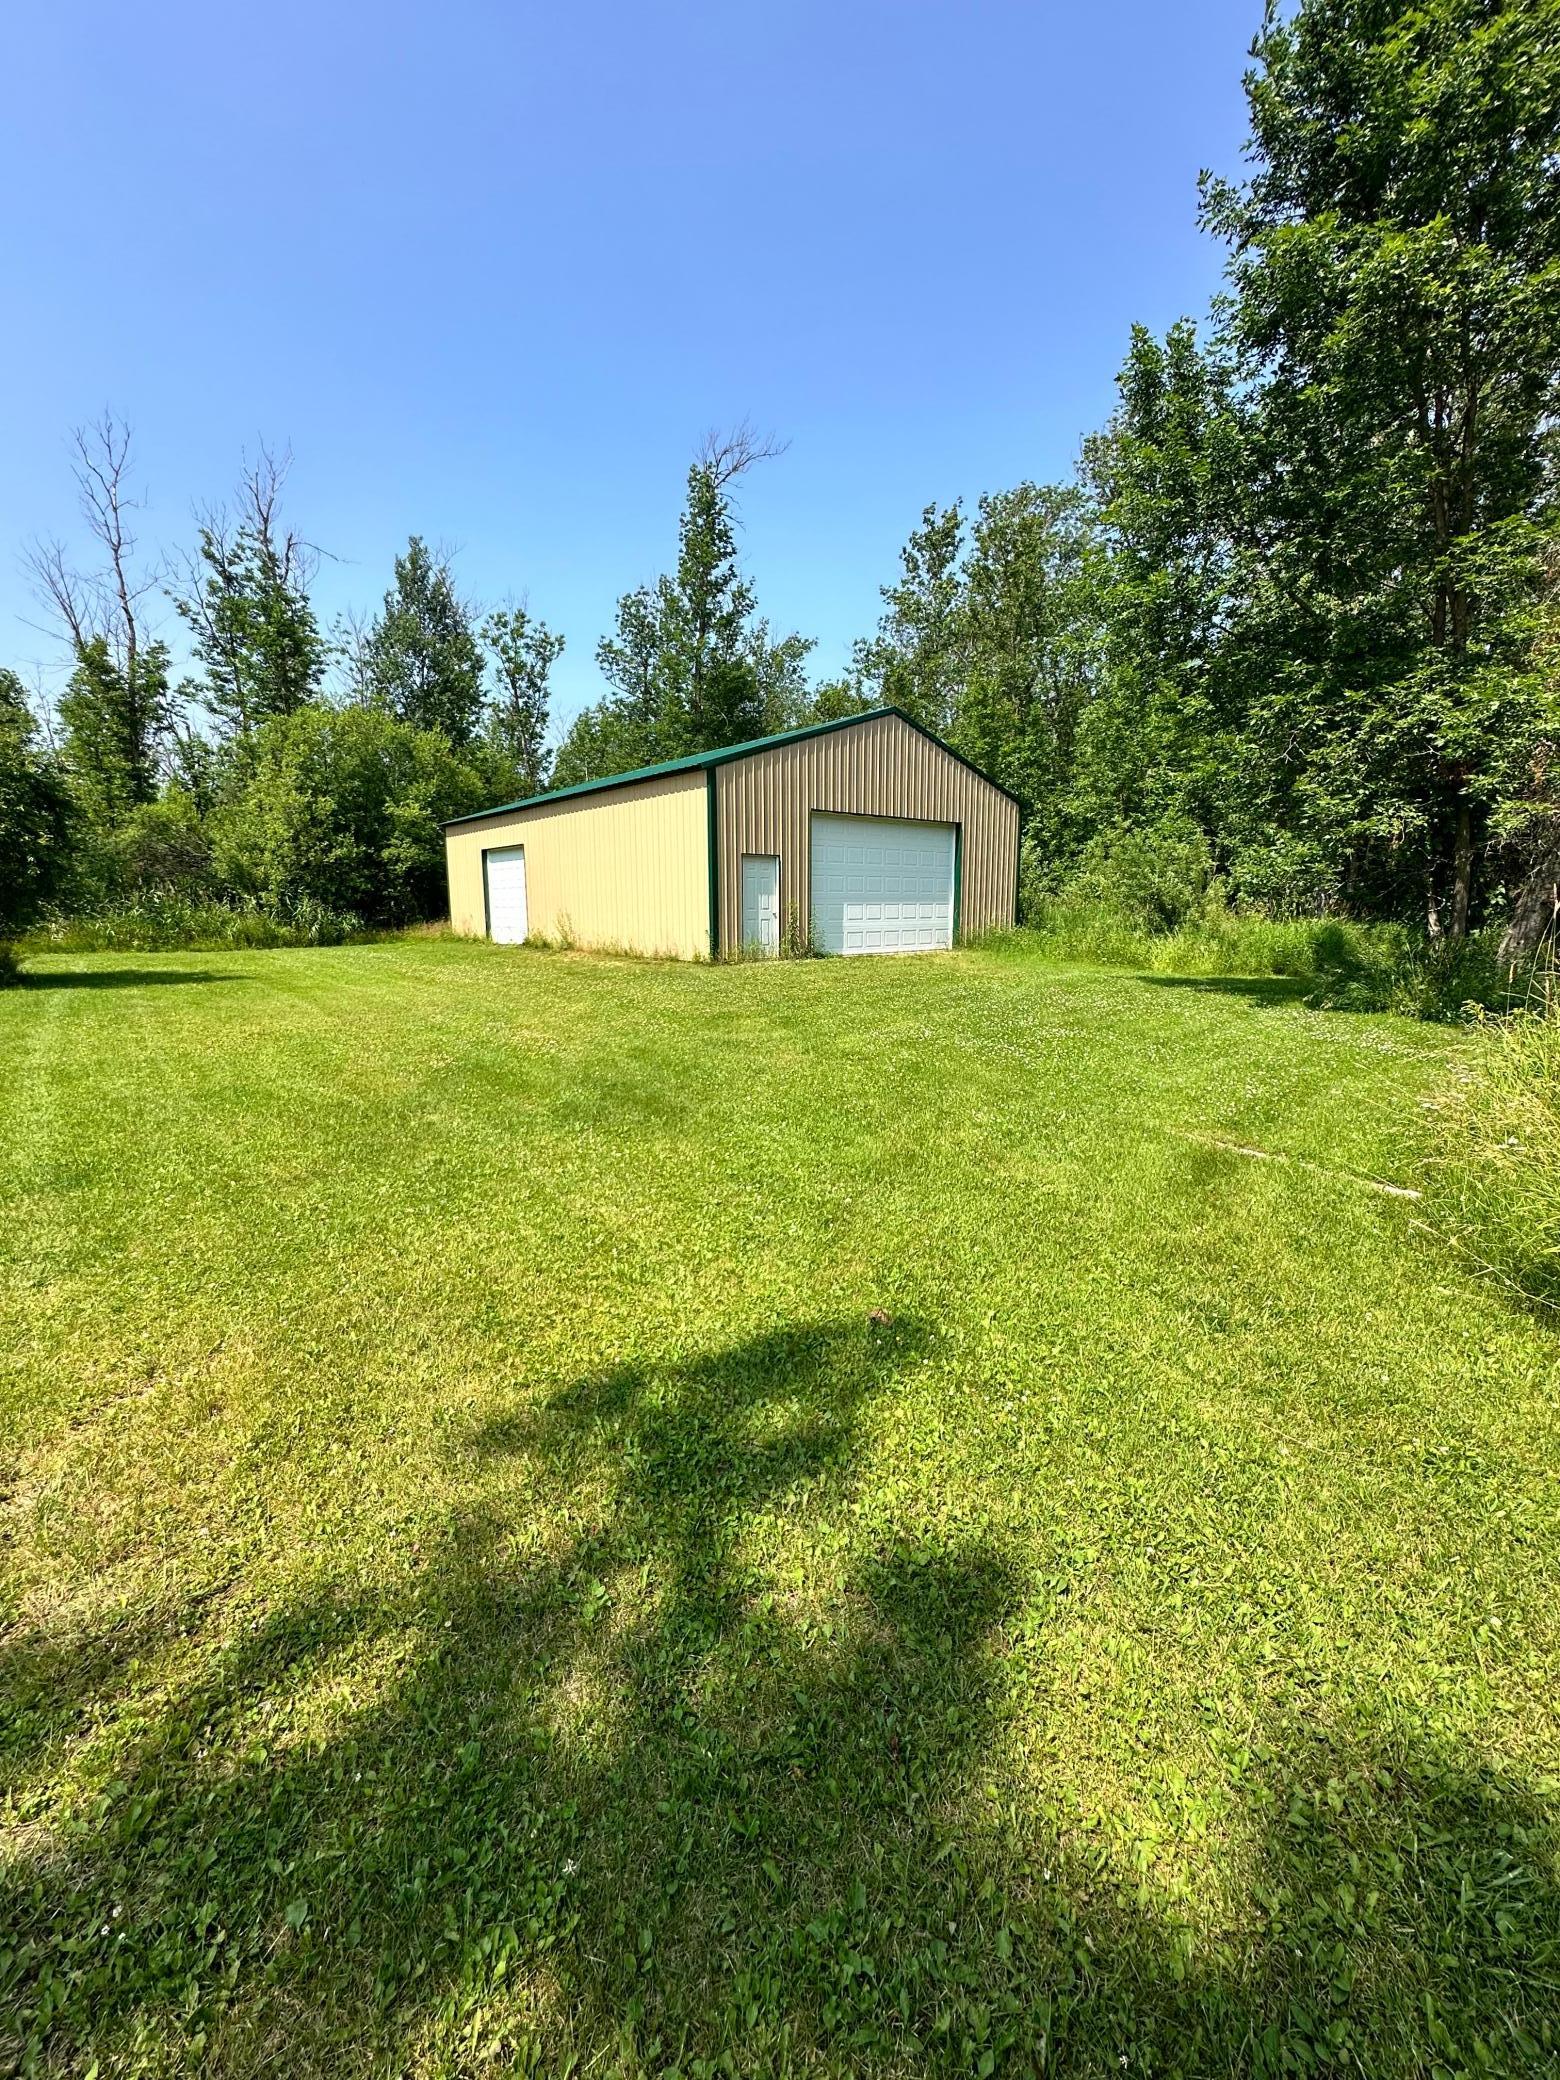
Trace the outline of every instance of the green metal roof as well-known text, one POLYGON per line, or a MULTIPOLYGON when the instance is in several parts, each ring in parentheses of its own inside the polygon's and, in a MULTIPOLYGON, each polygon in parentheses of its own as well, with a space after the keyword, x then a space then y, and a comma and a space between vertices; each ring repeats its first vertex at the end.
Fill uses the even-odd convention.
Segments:
POLYGON ((539 805, 594 793, 680 772, 707 769, 779 746, 890 716, 897 716, 1011 799, 1017 798, 897 706, 882 706, 823 723, 808 725, 738 744, 716 748, 535 795, 447 820, 443 828, 528 809, 539 805))

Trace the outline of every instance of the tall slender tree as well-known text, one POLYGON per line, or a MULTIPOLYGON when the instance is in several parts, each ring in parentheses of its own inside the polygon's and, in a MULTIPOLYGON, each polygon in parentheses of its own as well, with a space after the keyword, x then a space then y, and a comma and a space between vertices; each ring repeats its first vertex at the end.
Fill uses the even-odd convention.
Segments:
POLYGON ((758 462, 782 451, 776 441, 759 437, 745 424, 729 434, 708 436, 688 472, 676 570, 620 598, 614 631, 597 646, 597 660, 610 694, 576 719, 559 751, 556 776, 576 780, 757 736, 794 711, 804 695, 800 667, 812 644, 798 635, 776 639, 756 613, 755 589, 740 568, 732 486, 758 462))
POLYGON ((664 590, 660 634, 686 749, 708 748, 758 735, 762 727, 762 696, 747 639, 756 604, 754 589, 739 567, 730 486, 759 460, 777 451, 773 443, 759 442, 745 426, 731 436, 709 438, 688 473, 686 500, 679 527, 679 553, 675 578, 664 590))
POLYGON ((1088 497, 1079 486, 1024 484, 980 498, 963 575, 965 681, 956 693, 950 736, 954 745, 1017 794, 1049 857, 1062 857, 1069 847, 1078 730, 1098 684, 1102 558, 1088 497))
POLYGON ((395 580, 364 643, 362 663, 372 700, 415 728, 440 732, 457 749, 470 743, 478 730, 483 704, 483 659, 471 618, 457 593, 447 559, 433 555, 421 538, 414 536, 395 564, 395 580))
POLYGON ((95 569, 79 570, 58 541, 35 544, 25 559, 37 590, 54 614, 73 658, 73 672, 58 709, 65 733, 64 754, 94 822, 110 828, 155 795, 160 761, 172 722, 168 648, 151 634, 144 605, 157 580, 139 565, 132 521, 139 504, 129 488, 130 429, 108 415, 74 433, 75 476, 83 518, 103 560, 95 569))
POLYGON ((619 598, 613 632, 598 643, 595 660, 610 690, 608 699, 624 728, 636 736, 648 758, 657 743, 663 717, 671 705, 663 627, 667 581, 662 578, 655 588, 641 586, 619 598))
POLYGON ((287 714, 319 696, 327 653, 310 600, 310 588, 319 554, 281 521, 280 502, 290 458, 276 459, 263 447, 257 461, 243 470, 236 513, 209 511, 199 520, 197 544, 173 597, 177 612, 188 627, 200 670, 199 699, 227 734, 245 734, 272 715, 287 714))
POLYGON ((1138 326, 1118 380, 1118 406, 1105 430, 1085 443, 1082 471, 1098 517, 1100 667, 1095 697, 1081 717, 1074 799, 1083 830, 1187 816, 1213 835, 1228 819, 1239 711, 1231 714, 1223 642, 1238 596, 1235 538, 1245 452, 1229 365, 1216 346, 1203 347, 1191 322, 1182 320, 1160 341, 1138 326))
POLYGON ((493 610, 483 620, 481 631, 495 682, 495 693, 487 709, 485 733, 490 746, 513 770, 515 785, 528 792, 542 788, 546 772, 545 746, 550 704, 549 680, 552 667, 565 648, 564 639, 521 605, 493 610))
POLYGON ((961 561, 966 541, 962 507, 957 501, 947 510, 928 504, 902 552, 900 579, 881 589, 885 610, 875 636, 857 645, 853 671, 875 701, 899 706, 928 728, 945 733, 950 726, 968 670, 961 561))

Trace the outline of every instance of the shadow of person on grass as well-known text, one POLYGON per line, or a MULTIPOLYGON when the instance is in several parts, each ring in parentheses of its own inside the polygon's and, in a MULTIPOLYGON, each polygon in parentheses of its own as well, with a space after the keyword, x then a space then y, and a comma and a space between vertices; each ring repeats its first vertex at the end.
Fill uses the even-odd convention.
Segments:
MULTIPOLYGON (((1552 1817, 1534 1792, 1439 1755, 1293 1721, 1268 1728, 1234 1794, 1258 1848, 1247 1908, 1231 1929, 1209 1928, 1021 1795, 1001 1762, 1009 1665, 1020 1637, 1045 1640, 1050 1594, 981 1536, 877 1535, 852 1512, 853 1473, 871 1401, 917 1365, 931 1341, 916 1325, 804 1324, 672 1367, 631 1363, 494 1418, 469 1441, 479 1494, 436 1544, 363 1588, 344 1575, 224 1641, 204 1674, 118 1730, 70 1808, 36 1804, 29 1777, 12 1804, 21 1835, 0 1882, 0 2061, 337 2074, 348 2052, 391 2071, 966 2073, 1129 2070, 1186 2073, 1538 2071, 1553 2054, 1560 1938, 1552 1817)), ((118 1666, 110 1654, 77 1686, 65 1664, 27 1664, 75 1723, 111 1717, 118 1666)))

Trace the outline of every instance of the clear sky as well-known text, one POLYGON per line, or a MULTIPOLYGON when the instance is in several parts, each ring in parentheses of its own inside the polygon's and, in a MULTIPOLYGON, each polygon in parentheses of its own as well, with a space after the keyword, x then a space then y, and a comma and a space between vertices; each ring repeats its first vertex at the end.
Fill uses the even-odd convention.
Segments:
POLYGON ((923 504, 1068 472, 1082 436, 1104 419, 1132 320, 1158 327, 1206 307, 1223 257, 1195 228, 1197 170, 1236 170, 1245 123, 1240 78, 1261 0, 712 0, 272 1, 264 9, 175 0, 74 0, 12 10, 0 155, 6 321, 0 328, 0 659, 30 673, 57 659, 16 564, 29 535, 74 532, 68 429, 108 406, 133 425, 148 550, 188 541, 190 508, 226 493, 246 445, 292 446, 291 517, 330 554, 319 583, 321 609, 376 605, 408 533, 455 548, 462 590, 481 600, 523 595, 569 642, 556 679, 561 717, 597 692, 593 652, 620 593, 669 566, 686 461, 704 429, 746 417, 792 444, 748 480, 744 556, 772 624, 817 636, 819 675, 842 667, 923 504))

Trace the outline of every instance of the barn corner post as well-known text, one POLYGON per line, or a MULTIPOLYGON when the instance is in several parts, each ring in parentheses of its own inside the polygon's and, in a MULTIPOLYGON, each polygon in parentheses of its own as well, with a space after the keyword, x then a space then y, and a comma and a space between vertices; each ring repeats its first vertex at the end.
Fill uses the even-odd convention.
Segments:
POLYGON ((718 839, 717 767, 712 764, 706 771, 707 793, 707 864, 709 899, 709 958, 713 963, 720 958, 720 901, 718 839))

